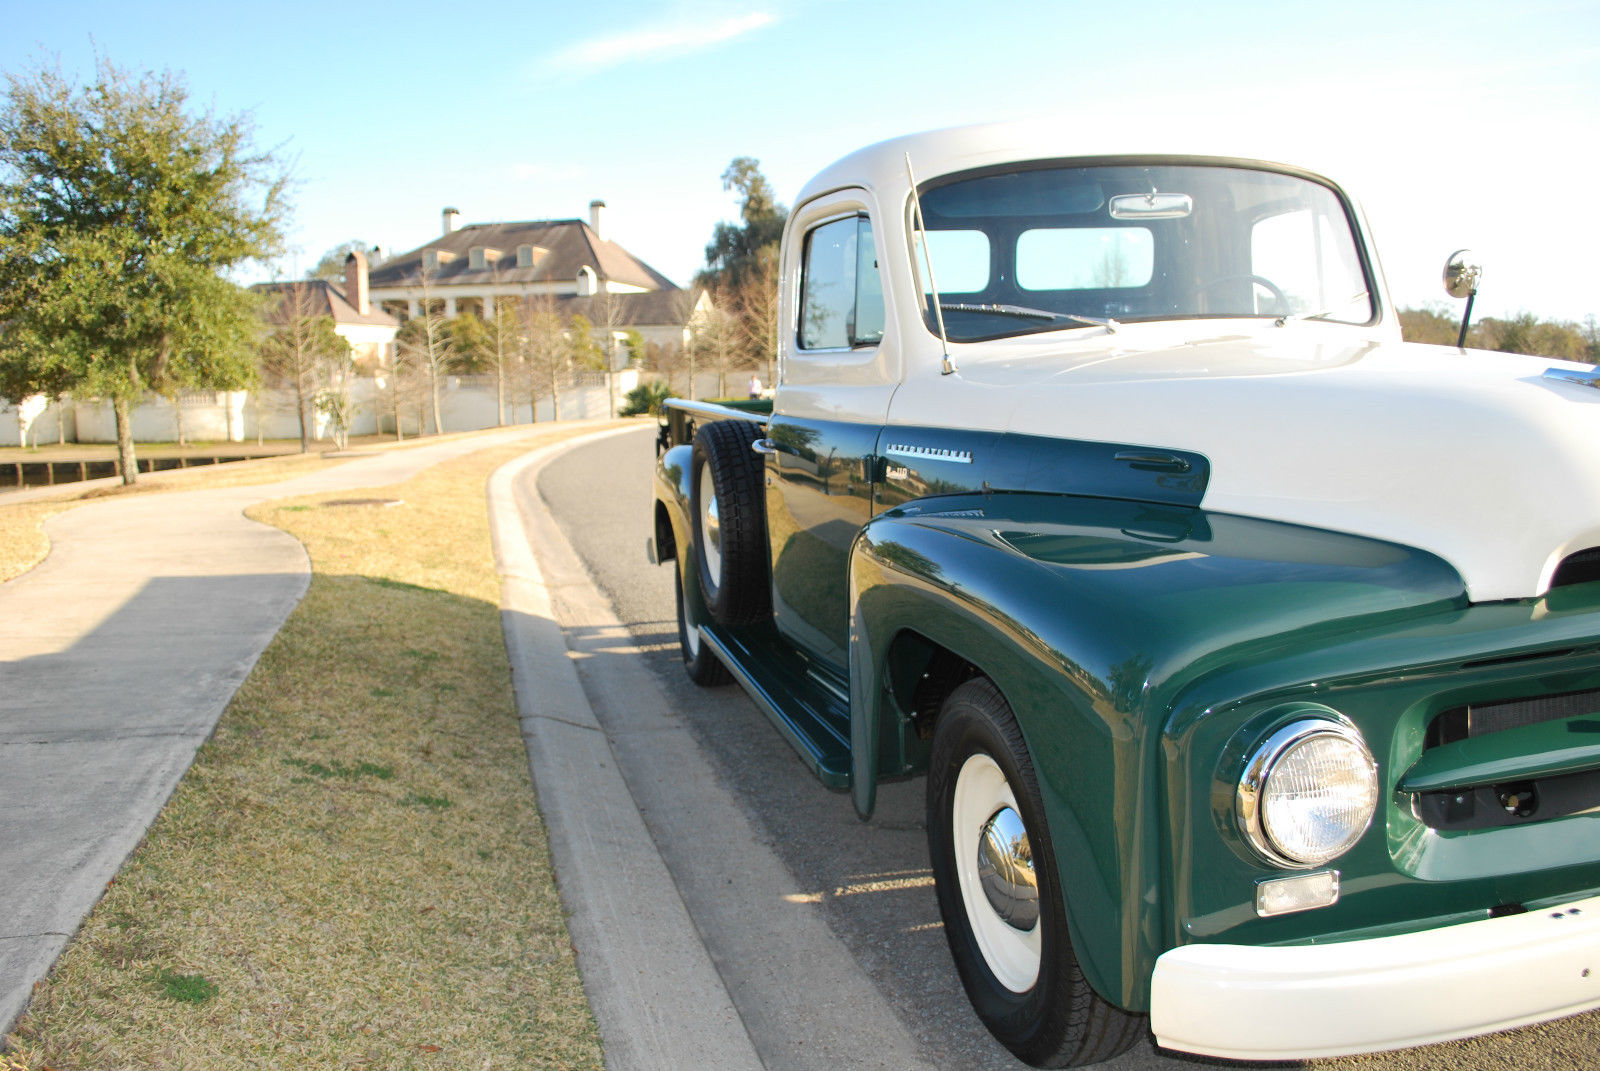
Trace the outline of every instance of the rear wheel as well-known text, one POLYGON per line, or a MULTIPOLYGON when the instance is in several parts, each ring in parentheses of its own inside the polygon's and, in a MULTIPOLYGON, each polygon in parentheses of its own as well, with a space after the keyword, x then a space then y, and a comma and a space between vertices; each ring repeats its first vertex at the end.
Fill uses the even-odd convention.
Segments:
POLYGON ((732 681, 730 673, 700 636, 698 622, 690 620, 684 592, 681 570, 674 568, 674 584, 676 600, 678 634, 683 665, 689 678, 697 684, 708 687, 726 684, 732 681))
POLYGON ((927 827, 936 888, 947 939, 969 999, 991 1033, 1022 1060, 1039 1067, 1073 1066, 1105 1060, 1131 1047, 1145 1032, 1145 1016, 1130 1014, 1101 999, 1087 983, 1073 952, 1053 851, 1032 764, 1009 706, 990 681, 980 677, 958 687, 943 704, 935 733, 927 785, 927 827))
POLYGON ((700 591, 710 616, 720 624, 734 626, 753 624, 771 616, 763 467, 750 445, 762 435, 758 424, 733 420, 708 423, 696 434, 691 457, 694 548, 700 591))

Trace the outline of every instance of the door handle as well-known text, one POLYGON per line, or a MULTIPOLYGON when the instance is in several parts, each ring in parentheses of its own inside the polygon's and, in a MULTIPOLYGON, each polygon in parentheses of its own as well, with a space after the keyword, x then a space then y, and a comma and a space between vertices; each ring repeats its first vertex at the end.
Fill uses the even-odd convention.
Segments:
POLYGON ((1192 468, 1189 462, 1173 454, 1141 451, 1121 451, 1113 457, 1116 461, 1129 463, 1133 468, 1142 470, 1186 473, 1192 468))
POLYGON ((754 453, 765 456, 774 455, 780 452, 778 447, 774 440, 770 438, 763 438, 752 441, 751 448, 754 453))

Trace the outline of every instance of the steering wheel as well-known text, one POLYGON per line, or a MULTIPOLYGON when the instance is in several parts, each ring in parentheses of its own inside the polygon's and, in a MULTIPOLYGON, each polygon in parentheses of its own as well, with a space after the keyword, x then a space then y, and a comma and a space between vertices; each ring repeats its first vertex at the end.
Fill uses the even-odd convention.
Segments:
POLYGON ((1275 283, 1266 277, 1254 274, 1237 274, 1216 278, 1202 285, 1201 292, 1209 294, 1212 290, 1226 284, 1247 281, 1254 285, 1259 285, 1269 291, 1272 299, 1278 306, 1277 315, 1287 314, 1290 310, 1290 304, 1284 291, 1275 283))

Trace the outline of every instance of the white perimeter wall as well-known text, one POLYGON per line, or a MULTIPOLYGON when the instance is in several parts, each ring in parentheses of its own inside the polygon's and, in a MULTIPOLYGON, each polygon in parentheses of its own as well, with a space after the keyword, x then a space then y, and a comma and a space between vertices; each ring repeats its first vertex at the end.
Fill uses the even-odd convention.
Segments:
MULTIPOLYGON (((177 442, 180 406, 184 440, 192 442, 239 442, 263 439, 298 439, 300 433, 293 393, 284 389, 254 392, 192 392, 180 396, 177 406, 165 398, 151 397, 132 411, 133 437, 137 442, 177 442)), ((0 446, 45 445, 61 441, 61 422, 65 421, 65 442, 115 443, 115 417, 110 401, 70 401, 62 405, 31 397, 18 404, 0 400, 0 446)), ((445 432, 476 430, 498 426, 496 392, 492 376, 447 377, 439 382, 440 429, 445 432)), ((393 395, 370 378, 357 378, 352 384, 352 436, 394 432, 393 395)), ((606 418, 612 409, 604 375, 589 374, 560 391, 560 419, 606 418)), ((433 431, 432 393, 413 385, 399 407, 402 429, 407 436, 433 431)), ((526 390, 508 384, 504 423, 528 423, 531 416, 526 390)), ((613 376, 617 407, 640 380, 637 370, 623 370, 613 376)), ((537 402, 537 421, 555 420, 553 400, 545 396, 537 402)), ((314 415, 313 439, 332 438, 325 416, 314 415)))

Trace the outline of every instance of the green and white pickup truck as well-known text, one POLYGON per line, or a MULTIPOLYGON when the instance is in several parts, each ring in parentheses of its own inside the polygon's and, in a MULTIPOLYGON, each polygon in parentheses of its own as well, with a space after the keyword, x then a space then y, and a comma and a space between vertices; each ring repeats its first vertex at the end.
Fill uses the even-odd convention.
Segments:
POLYGON ((699 684, 738 680, 823 779, 870 817, 879 781, 925 773, 930 860, 952 955, 978 1015, 1018 1057, 1042 1067, 1097 1062, 1146 1036, 1171 1049, 1241 1059, 1289 1059, 1386 1049, 1477 1034, 1600 1006, 1600 398, 1595 369, 1551 360, 1403 343, 1361 212, 1335 183, 1294 167, 1233 158, 1136 154, 1087 156, 1016 127, 979 127, 912 136, 860 150, 822 172, 800 193, 783 238, 778 380, 770 414, 675 401, 660 442, 652 555, 675 566, 684 666, 699 684))

